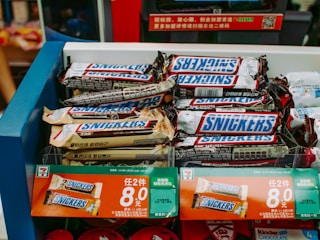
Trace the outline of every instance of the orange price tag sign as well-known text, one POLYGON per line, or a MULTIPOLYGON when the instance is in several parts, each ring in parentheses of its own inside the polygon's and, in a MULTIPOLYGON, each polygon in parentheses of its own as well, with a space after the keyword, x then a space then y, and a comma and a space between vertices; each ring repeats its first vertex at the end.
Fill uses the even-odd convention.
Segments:
POLYGON ((231 168, 227 169, 193 168, 181 168, 180 195, 180 215, 182 220, 245 220, 274 219, 319 218, 319 197, 317 173, 313 171, 291 169, 287 170, 275 169, 271 170, 262 168, 258 169, 239 169, 231 168))
POLYGON ((112 216, 116 218, 123 217, 139 217, 144 218, 148 217, 149 201, 149 176, 112 176, 109 186, 106 186, 105 192, 107 194, 103 211, 108 215, 112 216))
POLYGON ((38 165, 34 180, 31 216, 80 217, 119 218, 156 218, 173 217, 178 214, 178 176, 177 169, 173 168, 113 167, 86 166, 77 167, 50 165, 38 165))
POLYGON ((253 209, 248 209, 248 217, 256 219, 295 219, 295 209, 292 179, 287 177, 263 177, 261 178, 256 178, 257 182, 253 181, 251 185, 249 181, 250 195, 250 204, 253 209), (257 204, 255 208, 253 205, 257 204))

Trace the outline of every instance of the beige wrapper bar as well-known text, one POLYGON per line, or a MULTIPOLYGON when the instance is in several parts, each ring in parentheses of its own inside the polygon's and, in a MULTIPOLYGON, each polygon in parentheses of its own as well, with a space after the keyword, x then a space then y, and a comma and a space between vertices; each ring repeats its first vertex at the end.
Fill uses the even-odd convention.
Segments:
POLYGON ((243 201, 247 200, 248 186, 246 185, 235 185, 210 181, 204 178, 199 177, 197 183, 196 192, 199 193, 212 193, 225 195, 235 197, 243 201))
MULTIPOLYGON (((136 107, 120 107, 116 108, 100 107, 65 107, 53 110, 47 109, 49 108, 44 107, 42 118, 42 120, 50 124, 55 124, 55 125, 76 123, 95 122, 104 122, 108 120, 112 120, 129 118, 137 118, 141 116, 136 107)), ((141 112, 142 115, 145 112, 141 112)))
POLYGON ((169 167, 169 164, 167 160, 158 161, 154 160, 139 160, 141 161, 135 160, 129 160, 105 161, 87 160, 89 161, 73 160, 63 159, 61 164, 67 166, 111 166, 116 167, 120 166, 141 167, 169 167))
POLYGON ((62 177, 56 174, 53 174, 51 180, 48 190, 62 190, 75 191, 81 193, 89 194, 93 197, 96 198, 100 198, 101 193, 102 189, 102 183, 98 182, 92 183, 84 182, 76 180, 65 178, 62 177))
POLYGON ((67 207, 77 209, 88 212, 89 213, 94 216, 98 216, 98 211, 100 207, 101 203, 101 199, 96 199, 82 198, 70 196, 66 194, 62 194, 54 191, 52 190, 48 190, 44 201, 44 205, 54 205, 63 207, 67 207))
POLYGON ((174 129, 171 123, 167 117, 163 116, 152 128, 144 128, 141 126, 147 126, 151 122, 147 120, 143 120, 136 122, 131 121, 127 122, 124 120, 120 120, 116 123, 111 123, 112 127, 106 125, 94 130, 93 124, 84 126, 81 124, 68 124, 61 126, 52 125, 49 143, 54 146, 75 150, 79 149, 120 147, 133 146, 147 146, 161 144, 165 144, 171 141, 174 136, 174 129), (97 131, 100 132, 110 133, 109 136, 92 137, 92 133, 97 131), (81 127, 86 128, 86 130, 81 130, 81 127), (84 135, 91 136, 86 138, 84 135))
POLYGON ((69 151, 64 154, 63 157, 69 160, 88 161, 86 160, 93 161, 98 161, 111 160, 109 161, 126 160, 166 160, 168 159, 169 145, 156 145, 158 146, 145 148, 141 147, 125 148, 119 148, 97 149, 81 150, 69 151))

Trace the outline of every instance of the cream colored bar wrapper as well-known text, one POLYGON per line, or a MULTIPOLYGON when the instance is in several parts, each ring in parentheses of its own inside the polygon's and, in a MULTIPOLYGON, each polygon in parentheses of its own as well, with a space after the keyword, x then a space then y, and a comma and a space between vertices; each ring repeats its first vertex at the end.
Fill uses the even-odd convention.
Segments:
POLYGON ((131 161, 126 160, 114 161, 93 161, 95 160, 83 161, 73 160, 63 159, 62 161, 62 165, 71 166, 93 166, 91 165, 100 166, 121 166, 140 167, 168 167, 169 165, 168 161, 156 161, 152 160, 136 161, 137 160, 131 161))
POLYGON ((99 199, 94 199, 84 198, 74 197, 66 194, 62 194, 54 191, 52 190, 48 190, 44 201, 44 205, 54 205, 64 207, 72 208, 88 212, 90 214, 93 216, 97 216, 101 204, 101 200, 99 199))
POLYGON ((235 197, 243 201, 247 200, 248 189, 248 185, 236 185, 223 183, 213 182, 201 177, 199 177, 197 182, 196 191, 198 193, 206 193, 210 194, 211 193, 225 195, 235 197))
POLYGON ((175 85, 175 80, 171 79, 170 80, 152 84, 148 84, 137 87, 127 87, 129 88, 111 90, 94 92, 88 92, 80 94, 81 95, 74 96, 68 99, 64 100, 64 105, 69 106, 89 105, 91 106, 104 104, 118 102, 130 99, 134 99, 147 96, 151 96, 155 95, 172 90, 175 85))
POLYGON ((116 64, 96 63, 85 63, 73 62, 68 66, 68 70, 70 69, 78 71, 88 71, 109 72, 115 72, 130 73, 143 74, 147 73, 150 68, 150 64, 145 63, 141 64, 130 65, 128 64, 116 64))
POLYGON ((50 124, 54 124, 58 125, 63 124, 77 123, 92 122, 103 122, 107 120, 111 120, 138 117, 140 113, 136 107, 111 107, 113 108, 105 107, 65 107, 53 110, 51 110, 46 107, 44 107, 42 118, 42 120, 50 124))
POLYGON ((100 198, 101 193, 102 189, 102 183, 100 182, 91 183, 75 180, 62 177, 56 174, 53 174, 50 183, 48 190, 62 190, 75 191, 81 193, 89 194, 93 197, 96 198, 100 198))
POLYGON ((56 125, 52 125, 49 143, 56 147, 61 147, 74 150, 80 149, 97 148, 123 147, 130 146, 147 146, 161 144, 165 144, 172 140, 175 132, 171 123, 167 117, 162 118, 155 123, 156 120, 146 120, 128 121, 124 120, 113 124, 100 123, 96 124, 92 123, 84 124, 66 124, 62 126, 56 125), (92 137, 97 134, 103 134, 108 136, 92 137), (155 124, 151 129, 150 124, 151 124, 155 124))
POLYGON ((158 146, 145 148, 141 147, 127 148, 119 148, 97 149, 81 150, 69 151, 64 154, 63 157, 72 160, 85 161, 92 160, 103 161, 108 160, 112 161, 123 160, 159 160, 159 161, 168 159, 169 145, 156 145, 158 146))
POLYGON ((158 120, 162 119, 165 115, 164 111, 160 109, 146 109, 140 110, 139 117, 134 118, 120 119, 109 119, 102 121, 84 121, 80 123, 79 128, 77 128, 77 132, 80 136, 85 137, 113 136, 129 135, 136 134, 140 134, 143 132, 152 131, 153 127, 157 124, 158 120))
POLYGON ((44 106, 44 111, 42 117, 43 121, 47 122, 47 123, 56 125, 78 123, 101 122, 107 122, 119 120, 124 119, 132 120, 137 119, 147 119, 151 117, 157 119, 161 119, 163 115, 163 111, 158 108, 150 109, 146 108, 139 110, 135 107, 104 107, 66 107, 54 110, 50 110, 44 106))

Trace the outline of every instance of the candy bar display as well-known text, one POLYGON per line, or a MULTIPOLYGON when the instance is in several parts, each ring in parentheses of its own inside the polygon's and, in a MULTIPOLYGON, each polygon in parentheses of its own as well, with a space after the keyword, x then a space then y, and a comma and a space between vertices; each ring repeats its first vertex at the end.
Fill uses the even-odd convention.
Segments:
MULTIPOLYGON (((233 58, 168 55, 159 51, 154 63, 142 65, 82 64, 78 63, 68 65, 63 80, 58 76, 58 82, 73 94, 64 98, 60 109, 51 110, 44 108, 42 119, 52 127, 49 142, 55 149, 59 149, 60 164, 64 166, 99 166, 164 167, 174 166, 179 167, 263 167, 281 166, 281 160, 290 156, 292 147, 286 140, 294 137, 290 131, 297 126, 305 126, 305 116, 309 111, 292 108, 292 95, 284 78, 267 79, 267 56, 259 58, 237 57, 233 58), (129 101, 141 99, 163 93, 166 97, 160 104, 142 107, 129 101)), ((199 176, 190 208, 197 210, 209 210, 222 212, 233 218, 246 220, 248 208, 248 185, 242 184, 238 185, 212 181, 199 176)), ((162 235, 174 234, 169 239, 174 239, 177 233, 166 227, 157 233, 159 226, 152 229, 146 228, 128 233, 132 239, 144 237, 151 233, 150 238, 157 239, 164 239, 162 235)), ((232 231, 233 225, 222 223, 218 228, 228 228, 226 235, 236 240, 240 236, 249 239, 256 234, 264 234, 269 233, 262 228, 248 228, 248 233, 237 235, 232 231)), ((207 223, 211 239, 220 239, 221 230, 214 231, 212 223, 207 223)), ((57 194, 52 186, 48 191, 48 198, 54 198, 57 194)), ((295 159, 290 157, 284 166, 293 166, 295 159)), ((69 197, 57 195, 60 199, 69 197)), ((186 230, 182 229, 183 239, 186 230)), ((65 184, 58 188, 67 188, 65 184)), ((53 204, 47 200, 46 204, 53 204)), ((97 208, 100 204, 94 203, 97 208)), ((97 209, 91 214, 96 214, 97 209)))
MULTIPOLYGON (((281 85, 275 81, 270 83, 267 76, 268 62, 265 54, 258 57, 246 57, 194 56, 169 54, 160 50, 152 62, 138 65, 71 62, 58 77, 59 83, 72 93, 70 97, 61 97, 64 106, 59 109, 51 110, 44 108, 43 120, 52 125, 49 143, 55 147, 63 149, 63 165, 75 165, 102 164, 115 159, 120 160, 140 160, 132 150, 126 152, 136 157, 124 158, 124 147, 135 147, 138 152, 140 147, 147 146, 156 147, 162 152, 161 145, 172 145, 175 157, 173 165, 217 166, 221 164, 233 166, 263 165, 271 166, 276 164, 279 158, 284 158, 289 152, 289 148, 286 144, 286 137, 281 136, 284 132, 286 117, 286 103, 277 95, 283 90, 281 85), (242 136, 257 135, 254 145, 241 138, 228 144, 200 141, 202 145, 194 144, 180 144, 189 138, 200 137, 207 139, 214 137, 242 136), (259 136, 280 139, 278 143, 259 145, 258 140, 259 136), (97 84, 87 82, 96 79, 106 87, 89 87, 97 84), (150 76, 146 82, 138 81, 138 77, 150 76), (98 153, 82 152, 86 149, 95 149, 98 153), (113 87, 120 82, 128 84, 124 87, 113 87), (106 78, 92 77, 88 75, 101 74, 106 78), (75 72, 80 73, 77 77, 69 77, 75 72), (70 159, 71 155, 79 156, 75 159, 70 159), (151 115, 158 115, 153 120, 151 115), (158 99, 156 105, 153 99, 158 99), (137 87, 130 84, 137 83, 137 87), (105 156, 114 156, 107 159, 105 156)), ((151 161, 159 161, 158 156, 168 156, 169 151, 165 150, 166 154, 157 154, 151 161)), ((141 156, 150 156, 141 149, 141 156)), ((156 166, 162 166, 152 162, 156 166)))
MULTIPOLYGON (((290 77, 276 76, 282 72, 272 69, 282 55, 262 51, 231 51, 215 55, 213 50, 187 50, 184 46, 168 48, 160 46, 151 50, 147 47, 135 56, 137 50, 129 48, 121 51, 120 55, 115 54, 118 50, 112 48, 113 54, 105 54, 99 48, 92 55, 73 53, 74 49, 66 49, 63 53, 63 68, 53 72, 54 80, 44 88, 58 90, 57 99, 41 94, 47 101, 37 105, 37 111, 41 113, 37 123, 41 124, 42 139, 37 145, 37 162, 34 173, 30 215, 43 237, 61 229, 69 231, 75 239, 105 238, 112 239, 151 239, 250 240, 258 236, 265 238, 276 236, 298 236, 302 231, 313 237, 317 227, 317 220, 320 214, 317 164, 320 158, 317 149, 317 109, 296 106, 290 86, 293 82, 290 77), (254 224, 255 221, 285 221, 311 220, 314 224, 311 228, 297 223, 294 233, 288 226, 276 224, 254 224), (43 223, 53 221, 52 226, 43 223)), ((35 144, 30 139, 26 138, 22 143, 35 144)), ((297 68, 296 63, 290 69, 297 68)))

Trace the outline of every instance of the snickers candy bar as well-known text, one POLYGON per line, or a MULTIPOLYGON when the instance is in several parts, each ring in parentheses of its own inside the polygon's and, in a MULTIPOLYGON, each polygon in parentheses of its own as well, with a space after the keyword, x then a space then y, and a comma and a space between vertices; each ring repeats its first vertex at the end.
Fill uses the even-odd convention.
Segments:
POLYGON ((75 62, 73 63, 72 63, 68 66, 67 71, 71 70, 76 71, 88 71, 109 72, 113 72, 130 73, 143 74, 147 73, 150 69, 151 65, 149 64, 137 64, 133 65, 125 64, 116 64, 96 63, 81 63, 75 62))
POLYGON ((246 185, 236 185, 223 183, 213 182, 201 177, 199 177, 197 182, 196 191, 198 193, 211 194, 219 194, 233 197, 238 198, 238 199, 243 201, 247 200, 248 186, 246 185))
POLYGON ((122 89, 128 87, 134 87, 139 86, 142 84, 154 83, 154 76, 150 74, 133 74, 129 73, 109 72, 85 71, 77 71, 69 69, 66 73, 61 83, 69 88, 77 88, 87 90, 92 90, 97 91, 117 89, 122 89))
POLYGON ((171 80, 163 81, 157 84, 149 84, 143 85, 139 87, 130 87, 122 89, 111 90, 94 92, 86 92, 68 99, 64 100, 64 104, 67 106, 82 105, 99 105, 108 103, 112 103, 132 99, 149 96, 153 96, 162 93, 167 92, 172 90, 175 85, 175 81, 171 80))
POLYGON ((209 56, 195 56, 177 55, 173 54, 168 57, 168 59, 164 64, 164 73, 175 74, 217 74, 240 75, 248 75, 253 76, 260 75, 264 76, 267 70, 265 55, 258 58, 252 57, 231 57, 209 56))
POLYGON ((98 211, 100 207, 101 202, 100 199, 94 199, 75 197, 69 195, 56 192, 52 190, 48 190, 44 201, 44 205, 52 205, 64 207, 72 208, 88 212, 90 214, 93 216, 97 216, 98 215, 98 211))
POLYGON ((176 99, 174 102, 174 107, 179 110, 209 110, 222 111, 226 111, 234 109, 238 109, 238 111, 273 111, 275 108, 273 99, 269 96, 265 95, 262 95, 259 97, 215 97, 184 99, 176 99))
POLYGON ((52 125, 49 143, 56 147, 61 147, 74 150, 89 148, 104 148, 115 147, 138 146, 147 146, 166 143, 172 140, 174 135, 174 129, 170 121, 165 117, 162 119, 156 120, 153 118, 140 120, 136 119, 130 121, 128 120, 120 120, 101 123, 68 124, 60 126, 58 125, 52 125))
POLYGON ((192 136, 181 138, 176 137, 174 145, 177 148, 196 146, 208 146, 231 145, 261 145, 276 144, 283 143, 281 137, 275 134, 268 135, 222 135, 212 136, 190 137, 192 136))
POLYGON ((275 133, 278 127, 280 127, 280 116, 278 112, 247 112, 243 113, 225 112, 203 111, 180 110, 177 114, 176 130, 185 133, 185 134, 202 136, 210 134, 227 135, 246 134, 250 135, 271 134, 275 133))
POLYGON ((237 216, 242 219, 246 217, 248 206, 248 202, 246 201, 237 201, 225 200, 222 198, 220 199, 212 197, 207 196, 199 193, 195 193, 194 196, 193 201, 192 208, 199 209, 203 208, 205 209, 223 211, 227 213, 233 214, 237 216))
POLYGON ((186 97, 192 95, 196 97, 209 97, 218 95, 222 95, 223 89, 246 90, 251 91, 258 90, 259 82, 264 81, 262 77, 253 77, 249 75, 234 75, 212 74, 200 74, 179 74, 169 75, 167 79, 176 79, 176 83, 179 90, 181 96, 186 97), (187 96, 183 96, 184 94, 187 96))
POLYGON ((132 120, 128 121, 121 121, 123 122, 116 121, 100 122, 96 123, 94 122, 90 123, 76 124, 67 124, 63 125, 63 129, 67 131, 73 131, 81 137, 86 138, 103 137, 124 136, 133 135, 148 134, 152 133, 153 129, 159 121, 157 120, 132 120))
POLYGON ((98 182, 94 183, 90 183, 71 179, 65 178, 60 176, 56 174, 53 174, 50 182, 49 189, 50 190, 63 190, 74 191, 78 192, 92 195, 92 197, 96 198, 100 198, 100 196, 102 189, 102 183, 98 182))
POLYGON ((88 107, 82 106, 84 107, 78 106, 80 107, 65 107, 53 110, 49 110, 48 108, 44 107, 43 115, 42 116, 42 120, 48 123, 57 125, 62 124, 77 123, 92 122, 96 122, 109 120, 122 119, 130 117, 138 117, 138 109, 135 107, 88 107))

